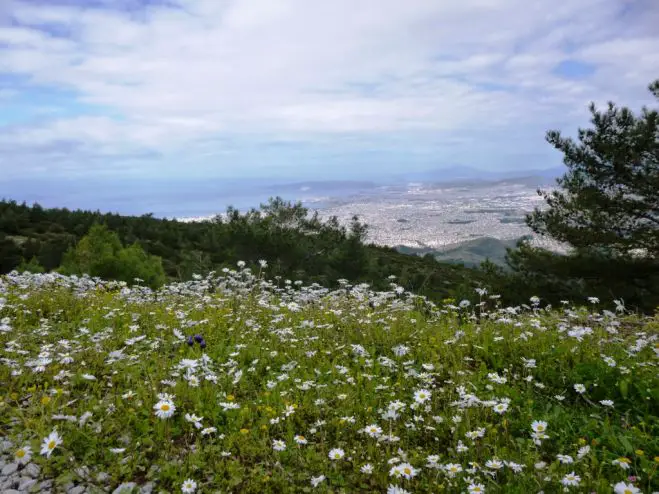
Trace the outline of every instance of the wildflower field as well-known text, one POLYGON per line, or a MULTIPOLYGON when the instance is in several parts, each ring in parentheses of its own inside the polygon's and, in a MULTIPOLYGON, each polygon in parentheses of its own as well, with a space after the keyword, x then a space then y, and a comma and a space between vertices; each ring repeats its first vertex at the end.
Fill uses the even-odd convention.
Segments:
POLYGON ((659 383, 657 376, 659 319, 628 314, 620 300, 608 307, 593 299, 548 309, 534 296, 525 307, 501 307, 497 297, 478 289, 472 301, 450 301, 437 306, 398 287, 393 278, 389 292, 373 292, 366 286, 343 285, 333 290, 281 280, 271 282, 241 265, 238 269, 157 290, 85 278, 13 273, 0 279, 0 492, 84 492, 284 493, 289 492, 472 493, 647 493, 659 491, 659 383))

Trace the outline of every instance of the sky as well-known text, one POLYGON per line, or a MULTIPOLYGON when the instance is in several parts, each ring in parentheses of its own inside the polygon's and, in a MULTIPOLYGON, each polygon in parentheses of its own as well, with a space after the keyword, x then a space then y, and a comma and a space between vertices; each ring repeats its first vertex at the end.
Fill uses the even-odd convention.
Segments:
POLYGON ((330 179, 368 178, 407 171, 466 166, 492 171, 551 167, 560 164, 561 155, 544 141, 545 131, 557 128, 570 134, 588 122, 587 103, 612 100, 636 109, 652 101, 646 86, 659 76, 659 2, 655 0, 323 0, 0 0, 0 181, 42 179, 114 180, 237 177, 278 177, 330 179))

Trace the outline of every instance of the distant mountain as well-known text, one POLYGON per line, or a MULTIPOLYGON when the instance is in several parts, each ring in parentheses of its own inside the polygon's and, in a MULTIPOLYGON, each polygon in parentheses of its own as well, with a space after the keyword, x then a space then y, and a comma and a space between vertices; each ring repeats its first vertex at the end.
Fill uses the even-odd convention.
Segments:
POLYGON ((505 266, 506 249, 515 247, 518 239, 508 240, 501 240, 490 237, 484 237, 450 245, 440 249, 435 249, 427 247, 415 248, 416 247, 398 246, 395 249, 406 254, 423 256, 427 254, 431 254, 439 261, 456 264, 463 264, 469 267, 479 266, 484 261, 488 259, 492 262, 498 265, 505 266))
POLYGON ((565 167, 556 167, 544 169, 535 169, 504 171, 489 171, 468 167, 452 167, 435 169, 419 172, 413 172, 397 175, 397 179, 402 180, 420 182, 451 183, 455 182, 464 183, 481 183, 505 181, 509 181, 513 179, 522 179, 527 182, 550 183, 565 173, 565 167))
POLYGON ((370 190, 378 187, 374 182, 368 181, 335 180, 305 181, 286 183, 275 184, 264 189, 274 192, 282 193, 297 192, 326 193, 340 191, 344 192, 349 191, 353 192, 363 190, 370 190))

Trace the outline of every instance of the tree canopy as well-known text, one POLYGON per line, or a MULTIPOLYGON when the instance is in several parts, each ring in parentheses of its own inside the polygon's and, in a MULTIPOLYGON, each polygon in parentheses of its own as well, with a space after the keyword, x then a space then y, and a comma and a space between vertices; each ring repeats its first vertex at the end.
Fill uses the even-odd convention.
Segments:
POLYGON ((65 274, 88 275, 106 279, 113 279, 132 283, 136 281, 143 282, 152 287, 160 287, 166 280, 165 274, 160 258, 146 253, 137 242, 124 248, 117 234, 108 230, 106 226, 97 224, 91 227, 88 234, 83 237, 75 247, 71 247, 65 254, 59 271, 65 274))
MULTIPOLYGON (((550 236, 579 250, 597 250, 608 256, 623 256, 638 255, 655 258, 659 255, 659 109, 643 108, 639 115, 626 107, 618 107, 612 101, 604 111, 599 111, 593 103, 590 107, 592 128, 578 130, 578 142, 570 138, 564 138, 559 131, 550 131, 547 135, 548 142, 563 153, 568 172, 558 180, 558 189, 551 192, 541 192, 549 208, 535 210, 528 220, 528 225, 537 233, 550 236)), ((659 79, 649 87, 659 103, 659 79)))
MULTIPOLYGON (((645 107, 637 114, 628 108, 609 103, 607 109, 600 112, 594 104, 590 105, 592 127, 578 130, 578 140, 563 137, 559 131, 547 132, 547 141, 562 153, 568 170, 557 182, 558 188, 549 192, 538 191, 546 200, 546 207, 537 209, 527 217, 527 223, 534 232, 561 242, 568 247, 569 253, 564 255, 533 247, 528 242, 522 242, 517 249, 509 252, 508 261, 515 274, 504 282, 513 291, 535 289, 551 300, 572 299, 579 293, 600 298, 621 298, 631 306, 650 311, 659 306, 659 110, 645 107)), ((659 80, 650 85, 650 90, 659 102, 659 80)))

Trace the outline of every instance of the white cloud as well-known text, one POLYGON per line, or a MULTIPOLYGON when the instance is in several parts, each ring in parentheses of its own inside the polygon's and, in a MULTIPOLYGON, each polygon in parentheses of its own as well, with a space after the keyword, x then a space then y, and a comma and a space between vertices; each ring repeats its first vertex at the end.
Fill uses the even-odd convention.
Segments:
MULTIPOLYGON (((537 146, 542 146, 542 128, 583 123, 585 104, 590 100, 616 99, 632 105, 646 100, 645 85, 659 75, 659 34, 648 19, 658 15, 653 0, 629 1, 629 11, 621 18, 622 2, 607 0, 574 0, 569 2, 513 0, 331 0, 184 0, 175 8, 154 4, 142 10, 84 9, 69 5, 0 0, 0 19, 9 12, 16 22, 0 29, 0 73, 26 77, 31 87, 53 87, 73 92, 81 102, 106 109, 106 116, 88 115, 81 109, 77 115, 9 128, 0 139, 2 149, 74 141, 104 154, 145 150, 178 151, 198 141, 235 135, 269 136, 313 140, 329 134, 363 135, 419 132, 441 144, 469 134, 490 131, 510 137, 500 147, 515 146, 515 135, 537 128, 537 146), (552 71, 567 58, 592 65, 595 73, 575 80, 565 80, 552 71)), ((8 90, 26 90, 24 83, 8 90)))

